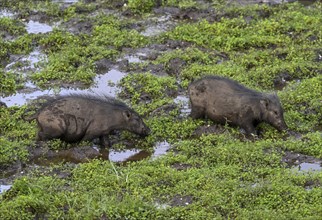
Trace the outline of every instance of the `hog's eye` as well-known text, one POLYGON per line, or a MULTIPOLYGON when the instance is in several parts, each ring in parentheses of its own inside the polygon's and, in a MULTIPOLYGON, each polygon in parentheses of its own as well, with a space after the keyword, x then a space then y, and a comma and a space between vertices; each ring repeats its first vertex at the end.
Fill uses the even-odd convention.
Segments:
POLYGON ((273 112, 275 113, 273 114, 278 115, 278 112, 276 111, 273 112))

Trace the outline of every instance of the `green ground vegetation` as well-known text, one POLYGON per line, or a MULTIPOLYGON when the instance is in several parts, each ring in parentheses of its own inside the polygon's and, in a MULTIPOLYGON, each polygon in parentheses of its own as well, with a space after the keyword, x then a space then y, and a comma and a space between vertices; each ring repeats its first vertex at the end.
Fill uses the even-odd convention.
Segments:
POLYGON ((43 70, 32 75, 32 79, 36 83, 41 86, 51 83, 57 80, 61 80, 68 83, 77 82, 81 82, 88 85, 92 83, 95 75, 95 62, 101 59, 105 58, 114 60, 120 53, 123 47, 129 47, 135 48, 147 44, 147 39, 136 31, 132 30, 127 30, 118 22, 117 17, 100 15, 92 22, 95 24, 91 33, 85 34, 73 35, 67 31, 55 30, 43 38, 39 40, 39 45, 45 48, 45 50, 48 54, 49 60, 39 64, 45 68, 41 69, 43 70))
MULTIPOLYGON (((14 41, 0 39, 0 55, 5 58, 7 53, 27 54, 37 46, 47 55, 47 59, 39 63, 41 70, 32 74, 31 79, 38 85, 48 89, 54 84, 78 82, 90 84, 96 75, 95 62, 104 58, 115 60, 122 54, 124 48, 148 47, 154 43, 164 43, 170 40, 187 42, 189 46, 163 52, 153 61, 146 61, 145 66, 162 64, 166 72, 170 71, 171 61, 176 58, 182 61, 180 73, 160 77, 148 72, 128 73, 118 85, 121 90, 119 97, 137 111, 151 129, 151 135, 137 141, 136 148, 152 150, 157 142, 166 141, 171 145, 169 152, 159 158, 147 158, 140 161, 121 164, 100 160, 92 160, 82 164, 54 164, 46 168, 36 167, 15 180, 11 189, 0 195, 0 219, 94 219, 319 219, 322 215, 322 171, 300 171, 284 162, 285 152, 301 153, 322 160, 322 76, 322 31, 321 2, 307 7, 298 3, 275 5, 225 5, 225 1, 207 1, 207 5, 218 10, 215 21, 211 22, 205 19, 194 22, 185 20, 180 21, 176 27, 156 37, 145 37, 135 30, 127 28, 126 24, 135 23, 135 19, 99 13, 89 16, 93 26, 90 33, 74 34, 65 29, 57 27, 51 33, 30 35, 19 29, 21 23, 8 19, 0 19, 0 27, 10 24, 14 41), (251 88, 264 92, 277 92, 284 109, 285 120, 293 134, 280 133, 267 124, 261 125, 262 135, 253 139, 246 139, 237 127, 221 126, 221 132, 210 134, 197 135, 193 132, 201 126, 208 127, 215 125, 209 120, 193 120, 180 111, 180 106, 173 101, 179 93, 183 94, 190 82, 205 75, 219 75, 232 78, 251 88), (284 77, 286 81, 282 88, 276 91, 276 81, 284 77)), ((28 106, 0 108, 0 170, 20 161, 28 162, 28 148, 35 147, 36 123, 23 120, 28 106)), ((7 7, 26 16, 33 10, 40 10, 55 19, 66 21, 77 18, 81 20, 95 10, 94 3, 86 4, 82 1, 62 9, 50 1, 9 1, 7 7)), ((19 89, 19 76, 1 68, 1 96, 12 93, 19 89)), ((129 9, 143 16, 150 17, 155 2, 134 0, 117 10, 121 13, 129 9)), ((183 1, 161 1, 162 5, 196 10, 205 8, 200 2, 187 0, 183 1)), ((52 149, 58 150, 67 147, 60 140, 46 143, 52 149)), ((98 2, 104 9, 114 7, 112 1, 98 2)), ((125 137, 138 138, 129 134, 124 134, 125 137)))

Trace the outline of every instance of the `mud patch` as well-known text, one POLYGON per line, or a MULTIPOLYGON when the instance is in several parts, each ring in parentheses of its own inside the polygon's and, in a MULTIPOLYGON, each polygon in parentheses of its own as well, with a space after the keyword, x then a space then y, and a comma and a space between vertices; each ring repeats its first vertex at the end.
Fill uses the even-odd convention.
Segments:
POLYGON ((274 88, 277 90, 281 90, 286 86, 289 81, 293 80, 292 76, 289 73, 285 72, 286 73, 282 73, 275 77, 274 81, 273 79, 274 88))
POLYGON ((185 61, 179 58, 174 58, 170 60, 168 65, 167 66, 166 70, 169 75, 178 77, 180 74, 183 68, 185 67, 186 63, 185 61))
POLYGON ((322 169, 322 160, 314 157, 294 152, 288 151, 286 151, 282 159, 282 162, 286 163, 288 168, 293 168, 294 170, 303 171, 321 171, 322 169))
POLYGON ((305 182, 304 187, 306 190, 311 190, 316 187, 321 187, 321 182, 318 180, 309 180, 305 182))
POLYGON ((175 195, 171 201, 170 204, 172 207, 185 206, 187 206, 193 203, 193 196, 188 195, 184 196, 180 195, 175 195))
POLYGON ((194 22, 204 19, 210 22, 218 21, 220 17, 213 8, 203 9, 199 9, 192 7, 190 8, 182 9, 181 11, 173 15, 173 17, 174 19, 187 20, 194 22))
POLYGON ((8 164, 4 166, 0 166, 0 172, 1 170, 0 177, 1 178, 6 178, 10 176, 12 176, 20 172, 22 172, 23 168, 23 165, 21 161, 16 161, 11 164, 8 164))
POLYGON ((201 137, 202 135, 215 134, 221 134, 225 132, 225 128, 221 125, 217 124, 213 125, 204 125, 199 127, 193 132, 192 136, 195 137, 201 137))
POLYGON ((52 164, 62 163, 69 162, 74 164, 87 162, 93 159, 98 159, 109 160, 113 162, 120 163, 124 164, 128 162, 137 161, 145 159, 149 157, 153 160, 167 153, 170 148, 169 143, 165 142, 158 142, 154 147, 153 151, 143 150, 132 148, 134 149, 128 149, 121 151, 111 149, 107 149, 89 146, 78 147, 74 147, 64 150, 60 150, 58 151, 54 150, 50 150, 43 148, 36 148, 30 149, 30 155, 32 155, 29 164, 35 164, 41 166, 48 166, 52 164))
POLYGON ((159 35, 162 33, 167 31, 171 28, 175 26, 175 25, 174 21, 171 20, 171 16, 167 15, 165 15, 158 17, 149 19, 147 24, 143 25, 145 26, 145 30, 140 33, 144 36, 150 37, 159 35))
POLYGON ((56 151, 54 150, 48 150, 44 148, 36 148, 31 150, 30 154, 33 158, 30 161, 30 163, 35 164, 42 166, 47 166, 51 164, 67 162, 76 163, 82 163, 87 162, 91 159, 98 158, 103 155, 96 149, 92 147, 86 146, 84 147, 74 147, 69 149, 56 151))
POLYGON ((77 18, 72 18, 72 19, 62 25, 64 27, 70 32, 74 34, 90 34, 92 31, 93 25, 91 21, 87 19, 86 20, 77 18))
POLYGON ((193 167, 191 164, 180 163, 176 163, 171 165, 172 168, 177 170, 180 171, 184 171, 189 169, 193 167))

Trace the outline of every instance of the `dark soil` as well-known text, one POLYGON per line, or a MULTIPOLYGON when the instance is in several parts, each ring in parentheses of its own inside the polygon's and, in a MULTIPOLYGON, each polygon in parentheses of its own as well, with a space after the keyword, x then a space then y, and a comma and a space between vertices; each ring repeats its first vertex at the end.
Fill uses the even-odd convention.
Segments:
POLYGON ((303 163, 307 163, 322 164, 322 160, 314 157, 302 154, 296 152, 286 151, 282 159, 282 162, 286 163, 288 167, 291 167, 299 165, 303 163))
POLYGON ((193 203, 193 197, 188 195, 184 196, 180 195, 176 195, 171 201, 170 204, 172 207, 179 206, 185 206, 189 205, 193 203))

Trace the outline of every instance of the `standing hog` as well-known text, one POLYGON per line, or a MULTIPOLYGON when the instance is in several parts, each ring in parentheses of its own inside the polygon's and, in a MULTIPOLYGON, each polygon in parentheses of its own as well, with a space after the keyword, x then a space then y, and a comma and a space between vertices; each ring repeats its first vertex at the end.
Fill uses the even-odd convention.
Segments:
POLYGON ((267 94, 258 92, 247 88, 233 80, 217 76, 207 76, 198 80, 197 80, 189 85, 188 92, 190 97, 191 107, 191 117, 196 119, 207 117, 214 121, 222 124, 226 123, 239 126, 245 130, 247 134, 257 134, 255 127, 260 123, 265 121, 280 131, 288 129, 283 117, 283 111, 278 97, 274 94, 267 94))
POLYGON ((37 114, 29 119, 36 119, 39 128, 37 140, 48 140, 56 138, 59 138, 64 141, 69 142, 89 141, 99 137, 102 145, 103 146, 107 145, 105 138, 112 130, 126 130, 142 136, 147 136, 150 131, 141 118, 136 112, 117 100, 107 97, 96 97, 88 95, 71 95, 67 96, 61 96, 49 101, 39 110, 37 114))

